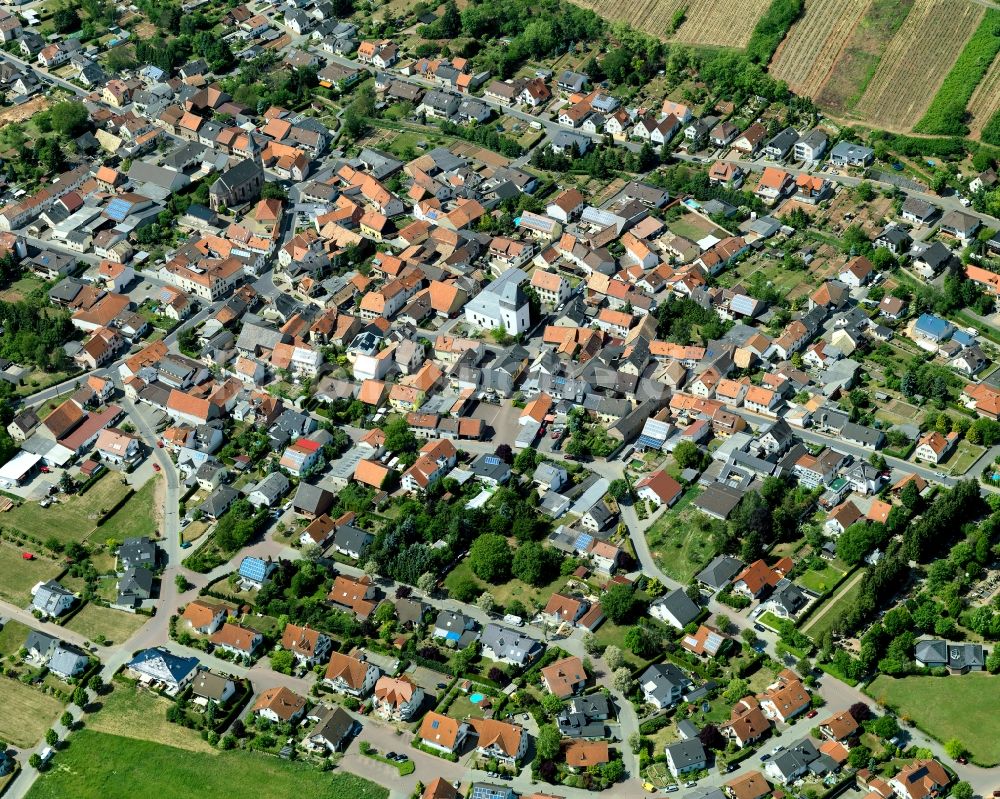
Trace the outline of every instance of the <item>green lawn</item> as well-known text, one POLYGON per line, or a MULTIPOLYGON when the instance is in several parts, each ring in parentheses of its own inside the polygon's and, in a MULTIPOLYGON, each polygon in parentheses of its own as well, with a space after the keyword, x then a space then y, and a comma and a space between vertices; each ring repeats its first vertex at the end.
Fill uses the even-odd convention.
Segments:
POLYGON ((56 755, 52 770, 41 777, 27 794, 30 799, 116 799, 133 796, 138 785, 143 792, 161 799, 227 799, 231 797, 294 796, 298 799, 386 799, 388 790, 360 777, 340 772, 326 773, 308 765, 252 753, 236 752, 213 754, 196 754, 153 743, 98 733, 86 729, 70 737, 67 750, 56 755))
POLYGON ((126 494, 128 487, 122 484, 120 475, 109 471, 94 484, 92 488, 83 495, 59 495, 59 501, 44 509, 36 502, 26 502, 4 514, 3 523, 4 528, 46 539, 53 536, 63 543, 85 540, 95 529, 97 520, 102 514, 116 505, 126 494))
POLYGON ((0 541, 0 597, 20 607, 30 601, 31 589, 38 583, 54 578, 61 571, 61 567, 57 562, 40 556, 33 545, 27 544, 21 549, 6 541, 0 541), (35 559, 30 561, 24 560, 22 555, 26 550, 36 555, 35 559))
POLYGON ((854 602, 860 592, 863 578, 856 580, 857 574, 848 578, 840 587, 835 595, 827 600, 815 610, 802 627, 802 631, 815 641, 819 641, 827 631, 832 630, 845 608, 854 602))
POLYGON ((878 701, 893 709, 902 717, 909 718, 930 735, 943 742, 953 738, 959 739, 971 753, 971 757, 978 765, 992 767, 1000 763, 1000 737, 996 733, 997 719, 1000 715, 1000 677, 982 672, 959 676, 937 677, 913 676, 897 679, 880 675, 865 691, 878 701))
POLYGON ((820 595, 829 590, 845 573, 843 569, 839 568, 833 563, 824 560, 824 567, 820 570, 811 569, 796 578, 796 582, 803 588, 820 595))
POLYGON ((30 631, 27 626, 11 619, 0 630, 0 657, 5 657, 11 654, 17 653, 23 645, 30 631))
POLYGON ((157 537, 157 530, 155 500, 155 492, 158 478, 154 477, 143 485, 100 529, 98 536, 102 542, 110 537, 121 543, 125 538, 141 536, 157 537))
POLYGON ((92 641, 101 635, 110 644, 120 644, 129 638, 150 619, 146 616, 127 612, 88 603, 65 626, 92 641))
POLYGON ((553 581, 546 585, 538 587, 531 586, 517 579, 512 579, 501 585, 489 585, 474 575, 466 558, 452 570, 445 579, 444 584, 445 588, 450 591, 462 578, 470 578, 474 580, 490 592, 497 604, 504 607, 514 599, 521 601, 529 611, 538 606, 544 606, 547 602, 550 595, 565 585, 567 578, 559 575, 553 581))
POLYGON ((689 506, 689 502, 698 492, 694 490, 688 492, 678 505, 662 513, 646 533, 648 543, 658 566, 670 577, 686 585, 716 554, 712 542, 712 532, 718 526, 724 526, 724 522, 713 519, 689 506))

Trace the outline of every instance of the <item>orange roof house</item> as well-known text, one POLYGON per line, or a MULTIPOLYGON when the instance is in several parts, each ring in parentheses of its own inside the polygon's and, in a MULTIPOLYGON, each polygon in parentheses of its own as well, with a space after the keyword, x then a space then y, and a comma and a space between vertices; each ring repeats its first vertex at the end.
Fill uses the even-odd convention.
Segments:
POLYGON ((365 459, 358 461, 353 478, 358 482, 380 490, 383 487, 392 470, 377 461, 365 459))
POLYGON ((375 598, 375 588, 370 578, 366 575, 355 578, 339 574, 335 579, 332 587, 327 597, 328 601, 352 611, 359 619, 364 620, 373 612, 379 603, 375 598))
POLYGON ((278 686, 262 692, 252 708, 251 712, 268 717, 280 722, 288 722, 296 719, 301 716, 305 709, 306 699, 284 686, 278 686))
POLYGON ((562 699, 572 696, 585 686, 587 677, 581 658, 570 656, 554 662, 541 670, 542 682, 551 693, 562 699))
POLYGON ((468 725, 444 715, 432 711, 426 714, 422 720, 418 735, 423 742, 444 751, 453 752, 460 748, 468 730, 468 725))
POLYGON ((771 793, 771 787, 760 771, 749 771, 725 783, 725 792, 732 799, 761 799, 771 793))
POLYGON ((610 759, 609 745, 605 742, 599 742, 575 741, 566 746, 565 757, 567 766, 574 769, 583 769, 608 763, 610 759))

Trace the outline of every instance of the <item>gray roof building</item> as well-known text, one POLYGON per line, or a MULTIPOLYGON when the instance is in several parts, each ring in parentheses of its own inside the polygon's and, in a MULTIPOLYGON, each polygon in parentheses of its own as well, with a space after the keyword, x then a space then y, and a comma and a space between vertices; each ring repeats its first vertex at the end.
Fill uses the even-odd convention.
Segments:
POLYGON ((519 631, 491 623, 485 627, 480 639, 485 655, 491 659, 503 662, 508 662, 518 666, 525 666, 541 655, 544 648, 541 642, 519 631))
POLYGON ((701 583, 718 591, 730 584, 732 578, 745 566, 740 560, 731 556, 722 554, 716 556, 695 578, 701 583))

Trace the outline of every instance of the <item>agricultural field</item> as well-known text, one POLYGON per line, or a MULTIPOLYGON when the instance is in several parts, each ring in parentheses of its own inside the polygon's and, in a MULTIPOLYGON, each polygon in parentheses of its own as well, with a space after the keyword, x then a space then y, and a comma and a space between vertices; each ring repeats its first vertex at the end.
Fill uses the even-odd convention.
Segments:
POLYGON ((1000 11, 990 9, 985 13, 979 26, 965 46, 939 89, 925 115, 915 127, 915 131, 935 135, 966 135, 970 130, 965 123, 967 106, 978 85, 985 76, 1000 50, 1000 11))
POLYGON ((894 710, 901 717, 911 719, 920 728, 941 742, 954 738, 960 740, 970 752, 972 761, 981 766, 994 766, 1000 763, 1000 739, 995 733, 996 718, 1000 710, 1000 677, 982 672, 958 676, 938 677, 912 676, 897 679, 880 675, 865 691, 880 703, 894 710))
POLYGON ((3 540, 0 544, 0 598, 22 607, 30 601, 31 589, 38 583, 52 579, 60 573, 62 566, 55 561, 36 555, 34 560, 25 560, 22 556, 23 551, 34 551, 19 548, 3 540))
POLYGON ((973 135, 978 136, 986 124, 994 114, 1000 113, 1000 58, 996 58, 973 93, 967 108, 970 115, 969 126, 973 135))
POLYGON ((886 44, 904 23, 913 5, 915 0, 870 0, 863 16, 847 38, 827 75, 822 82, 815 98, 818 104, 836 114, 846 114, 862 95, 877 68, 886 44))
POLYGON ((979 25, 985 12, 982 6, 965 2, 957 3, 952 0, 916 0, 912 9, 896 35, 891 39, 865 92, 853 110, 855 116, 878 123, 879 127, 891 130, 908 130, 922 117, 965 44, 979 25), (914 53, 921 53, 919 74, 914 75, 914 53))
POLYGON ((120 644, 129 638, 149 620, 147 616, 125 612, 89 603, 66 624, 66 628, 74 631, 92 641, 101 635, 110 644, 120 644))
POLYGON ((238 796, 259 796, 264 785, 269 796, 297 796, 301 799, 337 799, 348 796, 358 799, 386 799, 388 790, 360 777, 342 772, 323 772, 310 765, 248 752, 208 753, 189 753, 165 745, 95 732, 92 727, 72 736, 68 749, 57 755, 52 768, 37 781, 27 795, 31 799, 63 799, 67 797, 121 797, 133 795, 137 787, 162 799, 184 799, 196 795, 204 799, 238 796), (218 767, 223 760, 228 761, 223 768, 218 767))
POLYGON ((679 43, 694 45, 744 47, 748 44, 755 24, 770 4, 769 0, 731 0, 725 3, 708 0, 641 0, 637 2, 596 0, 577 0, 577 4, 594 10, 606 18, 625 21, 647 33, 679 43), (674 16, 681 9, 685 9, 684 21, 673 36, 668 36, 674 16))
POLYGON ((35 746, 63 710, 64 704, 54 697, 39 690, 28 686, 15 679, 3 677, 0 680, 0 705, 3 709, 0 719, 0 739, 20 748, 27 748, 35 746))
POLYGON ((802 17, 793 24, 770 64, 769 71, 776 77, 785 81, 795 93, 815 97, 823 86, 849 38, 868 8, 869 0, 807 0, 802 17))

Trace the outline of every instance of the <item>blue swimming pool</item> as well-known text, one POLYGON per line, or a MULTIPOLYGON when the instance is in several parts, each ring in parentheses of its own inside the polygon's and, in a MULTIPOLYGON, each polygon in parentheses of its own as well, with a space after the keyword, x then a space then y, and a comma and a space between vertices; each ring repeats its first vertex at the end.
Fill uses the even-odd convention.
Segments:
POLYGON ((470 695, 470 701, 474 704, 478 705, 486 697, 482 693, 476 692, 470 695))

